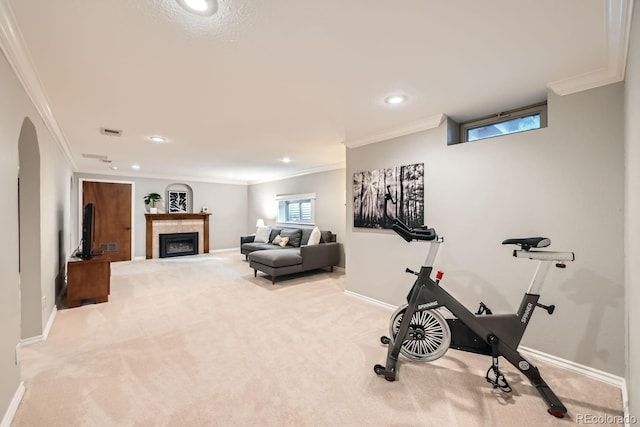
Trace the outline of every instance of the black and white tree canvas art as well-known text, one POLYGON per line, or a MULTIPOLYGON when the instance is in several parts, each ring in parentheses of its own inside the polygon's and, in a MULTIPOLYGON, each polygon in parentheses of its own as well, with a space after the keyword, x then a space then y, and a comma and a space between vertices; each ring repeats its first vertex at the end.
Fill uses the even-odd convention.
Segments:
POLYGON ((179 191, 171 190, 168 192, 169 204, 169 213, 187 213, 188 201, 188 191, 179 191))
POLYGON ((391 222, 386 220, 384 216, 384 199, 387 186, 390 186, 391 195, 396 202, 395 206, 390 200, 387 205, 387 214, 392 218, 397 218, 412 227, 418 227, 424 225, 424 163, 419 163, 404 166, 354 173, 353 178, 353 199, 354 227, 375 228, 391 228, 391 222))

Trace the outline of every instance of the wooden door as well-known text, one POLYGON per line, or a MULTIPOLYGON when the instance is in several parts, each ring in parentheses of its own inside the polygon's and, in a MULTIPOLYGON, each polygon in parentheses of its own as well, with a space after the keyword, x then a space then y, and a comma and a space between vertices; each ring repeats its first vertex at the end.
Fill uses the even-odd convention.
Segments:
POLYGON ((82 193, 83 206, 89 203, 94 203, 95 213, 95 233, 93 251, 102 251, 112 262, 131 260, 131 215, 132 211, 131 200, 132 188, 131 184, 83 181, 82 193))

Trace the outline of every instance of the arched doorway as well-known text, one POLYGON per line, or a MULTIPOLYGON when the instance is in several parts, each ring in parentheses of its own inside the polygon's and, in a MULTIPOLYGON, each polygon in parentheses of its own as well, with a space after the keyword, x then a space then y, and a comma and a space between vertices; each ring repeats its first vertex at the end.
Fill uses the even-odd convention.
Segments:
POLYGON ((21 128, 18 145, 19 151, 18 195, 19 201, 19 242, 20 248, 19 259, 21 306, 21 338, 25 339, 42 335, 42 303, 41 272, 40 187, 40 153, 36 130, 34 125, 29 118, 25 118, 21 128))

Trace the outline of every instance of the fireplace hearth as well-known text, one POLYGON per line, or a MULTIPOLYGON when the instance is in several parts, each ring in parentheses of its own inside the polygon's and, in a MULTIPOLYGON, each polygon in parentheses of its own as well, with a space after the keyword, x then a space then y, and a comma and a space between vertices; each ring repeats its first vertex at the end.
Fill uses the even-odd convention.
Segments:
POLYGON ((181 256, 191 255, 195 255, 199 253, 198 244, 198 232, 193 232, 191 233, 179 233, 159 234, 159 257, 161 258, 181 256))

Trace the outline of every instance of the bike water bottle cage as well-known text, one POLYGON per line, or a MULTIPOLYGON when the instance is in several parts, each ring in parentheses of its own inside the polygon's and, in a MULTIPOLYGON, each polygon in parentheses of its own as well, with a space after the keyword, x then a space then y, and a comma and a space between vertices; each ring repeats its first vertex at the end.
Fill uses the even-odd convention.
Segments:
POLYGON ((541 248, 549 246, 551 242, 549 238, 539 237, 531 237, 529 238, 517 238, 507 239, 502 242, 503 245, 508 244, 515 244, 521 246, 522 249, 526 251, 530 250, 532 248, 541 248))

